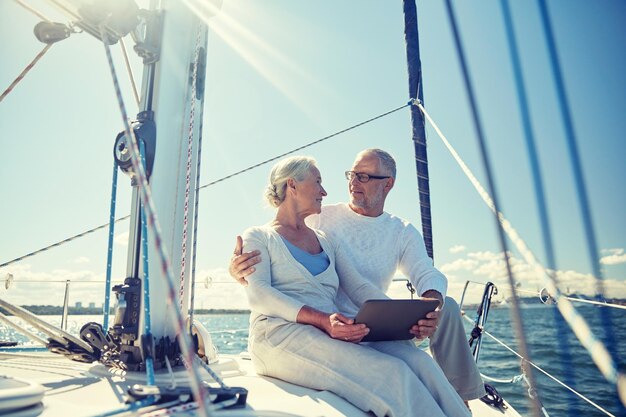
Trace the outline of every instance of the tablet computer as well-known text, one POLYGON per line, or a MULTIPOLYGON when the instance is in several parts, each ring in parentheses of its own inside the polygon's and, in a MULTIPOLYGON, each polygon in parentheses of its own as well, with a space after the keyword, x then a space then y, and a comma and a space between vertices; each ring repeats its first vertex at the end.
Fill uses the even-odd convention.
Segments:
POLYGON ((409 332, 410 328, 421 319, 425 318, 427 313, 435 310, 439 304, 439 301, 435 299, 404 299, 400 300, 392 299, 367 300, 361 307, 355 318, 355 323, 361 323, 366 324, 370 331, 361 341, 373 341, 406 340, 412 339, 415 336, 409 332))

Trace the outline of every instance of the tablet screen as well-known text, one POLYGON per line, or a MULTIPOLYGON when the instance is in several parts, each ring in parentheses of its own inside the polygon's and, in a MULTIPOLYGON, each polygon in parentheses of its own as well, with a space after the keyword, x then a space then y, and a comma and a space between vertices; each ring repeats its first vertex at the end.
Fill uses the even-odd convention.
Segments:
POLYGON ((425 318, 427 313, 436 309, 440 302, 435 299, 424 299, 402 300, 383 299, 385 300, 368 300, 361 307, 355 318, 355 323, 363 323, 367 325, 371 332, 361 341, 411 340, 414 336, 408 330, 421 319, 425 318))

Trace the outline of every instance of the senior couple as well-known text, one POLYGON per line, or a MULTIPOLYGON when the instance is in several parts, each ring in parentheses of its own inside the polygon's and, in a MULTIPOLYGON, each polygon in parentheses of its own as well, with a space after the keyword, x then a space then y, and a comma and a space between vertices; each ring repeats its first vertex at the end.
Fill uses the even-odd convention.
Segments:
POLYGON ((274 220, 268 224, 246 230, 237 243, 230 267, 230 274, 245 285, 251 309, 249 348, 257 372, 315 389, 332 391, 365 411, 370 411, 379 417, 418 416, 470 416, 466 401, 484 395, 483 384, 468 347, 458 306, 454 300, 446 296, 447 280, 433 265, 426 253, 423 240, 416 228, 409 223, 384 211, 385 200, 394 183, 396 174, 395 160, 386 152, 378 149, 367 149, 358 154, 352 168, 345 174, 349 183, 350 203, 322 207, 322 199, 327 195, 322 185, 321 175, 312 158, 297 156, 281 160, 272 169, 265 195, 270 204, 277 208, 274 220), (439 299, 440 307, 410 329, 417 338, 429 337, 432 358, 410 341, 360 342, 369 331, 364 324, 355 324, 353 318, 363 302, 369 299, 388 298, 385 294, 397 269, 408 277, 421 296, 439 299))

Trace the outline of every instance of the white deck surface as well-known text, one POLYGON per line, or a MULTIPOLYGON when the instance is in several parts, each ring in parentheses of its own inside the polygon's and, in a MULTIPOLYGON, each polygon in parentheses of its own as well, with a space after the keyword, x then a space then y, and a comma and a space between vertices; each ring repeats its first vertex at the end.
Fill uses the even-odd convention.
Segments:
MULTIPOLYGON (((22 416, 73 416, 92 416, 117 409, 122 406, 126 390, 135 383, 144 383, 144 374, 126 375, 113 373, 101 365, 80 363, 71 361, 61 356, 47 353, 25 354, 10 354, 0 353, 0 375, 5 375, 39 384, 45 388, 43 407, 27 412, 8 414, 13 417, 22 416)), ((304 416, 308 417, 329 416, 340 416, 363 417, 372 415, 363 412, 342 399, 329 392, 312 390, 267 377, 260 377, 256 375, 249 360, 242 356, 221 355, 219 364, 211 366, 214 370, 219 372, 227 385, 233 387, 245 387, 248 391, 247 409, 223 410, 213 414, 220 416, 304 416)), ((473 416, 490 417, 514 417, 520 415, 509 407, 506 411, 497 410, 476 399, 470 403, 473 416)), ((158 374, 157 383, 168 385, 172 379, 169 375, 158 374)), ((186 377, 184 372, 175 372, 180 385, 184 385, 186 377)), ((195 416, 193 411, 158 415, 195 416)), ((211 380, 205 372, 202 377, 211 380)), ((417 409, 415 416, 420 415, 417 409)))

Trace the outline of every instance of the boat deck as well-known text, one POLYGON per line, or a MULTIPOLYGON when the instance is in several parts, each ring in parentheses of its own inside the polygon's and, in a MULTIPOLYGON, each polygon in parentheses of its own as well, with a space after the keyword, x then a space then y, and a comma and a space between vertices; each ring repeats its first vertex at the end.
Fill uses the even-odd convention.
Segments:
MULTIPOLYGON (((40 407, 7 415, 15 417, 38 416, 93 416, 118 410, 123 406, 125 395, 129 387, 137 383, 144 383, 144 373, 135 374, 112 371, 99 364, 87 364, 71 361, 61 356, 45 352, 24 354, 0 352, 0 374, 37 384, 44 388, 44 396, 40 407)), ((363 412, 344 400, 327 391, 316 391, 271 378, 258 376, 254 371, 250 360, 244 355, 221 355, 219 363, 212 365, 212 369, 220 374, 227 386, 247 388, 248 394, 246 409, 221 410, 212 414, 220 416, 303 416, 307 417, 332 416, 346 416, 363 417, 372 415, 363 412)), ((476 399, 469 403, 474 416, 489 417, 518 417, 518 413, 510 407, 504 410, 495 409, 476 399)), ((186 416, 197 415, 193 410, 173 410, 169 413, 157 415, 186 416)), ((157 373, 157 384, 171 385, 172 375, 157 373)), ((184 386, 186 379, 185 371, 179 371, 174 373, 178 385, 184 386)), ((202 377, 211 380, 205 372, 202 377)))

